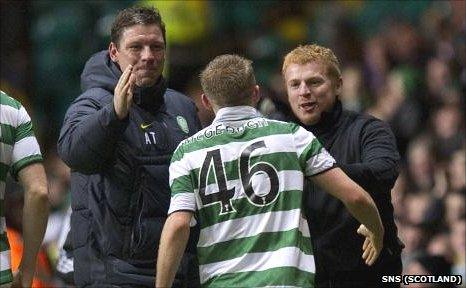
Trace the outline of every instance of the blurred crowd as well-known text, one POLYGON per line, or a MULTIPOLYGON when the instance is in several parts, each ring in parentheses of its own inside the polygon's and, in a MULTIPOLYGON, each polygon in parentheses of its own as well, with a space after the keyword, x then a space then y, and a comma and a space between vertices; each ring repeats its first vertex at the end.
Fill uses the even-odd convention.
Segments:
MULTIPOLYGON (((364 111, 389 123, 395 135, 402 158, 399 177, 391 194, 400 238, 404 242, 403 261, 405 274, 452 274, 465 276, 466 194, 465 102, 466 82, 466 1, 298 1, 138 1, 159 8, 167 26, 168 59, 165 71, 170 87, 183 91, 197 102, 202 123, 208 125, 213 115, 202 108, 200 102, 199 70, 214 56, 225 53, 239 53, 253 60, 262 95, 259 108, 266 115, 277 118, 290 113, 281 76, 281 63, 284 55, 299 44, 314 43, 332 48, 341 62, 344 86, 341 99, 346 110, 364 111)), ((107 48, 109 27, 117 10, 130 5, 133 1, 47 1, 6 3, 14 16, 5 16, 2 8, 2 33, 23 33, 2 43, 1 89, 23 102, 33 118, 44 155, 50 188, 52 210, 44 242, 42 270, 38 275, 46 285, 61 285, 54 272, 69 204, 69 170, 56 154, 55 145, 65 110, 79 92, 79 76, 86 60, 93 53, 107 48), (12 32, 6 30, 16 22, 20 25, 12 32), (23 59, 13 64, 7 59, 23 59), (14 43, 25 40, 29 45, 14 43)), ((21 193, 19 187, 10 181, 7 196, 8 225, 12 233, 19 232, 21 193)))

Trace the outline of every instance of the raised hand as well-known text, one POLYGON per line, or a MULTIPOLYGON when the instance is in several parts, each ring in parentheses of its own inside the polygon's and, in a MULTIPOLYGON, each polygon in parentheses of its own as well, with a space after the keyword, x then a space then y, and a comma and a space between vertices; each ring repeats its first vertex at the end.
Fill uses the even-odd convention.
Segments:
POLYGON ((132 65, 128 65, 124 72, 122 74, 115 88, 114 95, 114 106, 117 116, 120 120, 126 118, 132 103, 133 97, 133 91, 135 80, 134 74, 132 73, 132 69, 133 69, 132 65))
POLYGON ((383 247, 383 235, 377 235, 370 231, 363 225, 361 224, 357 231, 357 233, 365 237, 365 240, 362 248, 363 252, 362 257, 365 261, 366 265, 371 266, 377 259, 383 247))

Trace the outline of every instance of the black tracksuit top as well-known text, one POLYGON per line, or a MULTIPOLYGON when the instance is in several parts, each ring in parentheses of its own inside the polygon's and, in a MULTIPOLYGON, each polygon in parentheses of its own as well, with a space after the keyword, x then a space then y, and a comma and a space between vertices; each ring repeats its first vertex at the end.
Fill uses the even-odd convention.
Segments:
MULTIPOLYGON (((317 137, 325 148, 335 159, 339 167, 354 181, 366 190, 373 198, 378 208, 385 230, 384 247, 389 253, 382 253, 378 261, 386 255, 392 255, 398 258, 403 245, 398 239, 391 201, 391 190, 398 176, 399 162, 400 158, 397 150, 395 137, 387 124, 371 116, 343 110, 341 103, 338 99, 331 112, 323 114, 321 121, 317 125, 305 127, 317 137)), ((360 224, 355 218, 351 216, 341 201, 322 191, 308 180, 305 186, 306 212, 308 217, 317 268, 317 272, 333 274, 337 271, 363 271, 368 269, 361 258, 362 252, 363 237, 355 232, 360 224)))

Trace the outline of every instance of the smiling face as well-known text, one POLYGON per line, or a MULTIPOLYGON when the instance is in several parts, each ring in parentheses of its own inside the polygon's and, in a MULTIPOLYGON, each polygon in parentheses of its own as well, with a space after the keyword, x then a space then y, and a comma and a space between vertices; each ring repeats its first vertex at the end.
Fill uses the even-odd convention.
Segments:
POLYGON ((289 103, 295 116, 305 125, 312 125, 317 124, 320 120, 323 112, 330 111, 335 103, 337 97, 341 92, 342 82, 341 78, 334 79, 328 75, 328 65, 319 61, 313 61, 303 64, 290 63, 284 72, 285 83, 287 91, 289 103))
POLYGON ((154 85, 158 80, 163 70, 165 55, 165 44, 162 32, 159 26, 155 24, 149 25, 137 25, 131 26, 125 29, 118 44, 111 42, 109 47, 109 51, 111 59, 119 64, 121 70, 124 71, 129 64, 133 65, 133 72, 136 76, 135 82, 138 87, 148 87, 154 85))

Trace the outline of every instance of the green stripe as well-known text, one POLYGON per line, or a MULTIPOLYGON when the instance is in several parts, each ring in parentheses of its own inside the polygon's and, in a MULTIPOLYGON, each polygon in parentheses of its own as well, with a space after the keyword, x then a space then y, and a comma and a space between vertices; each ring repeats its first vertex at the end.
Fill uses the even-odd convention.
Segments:
POLYGON ((0 232, 0 252, 8 250, 10 250, 10 248, 7 237, 6 233, 4 233, 0 232))
POLYGON ((179 153, 173 156, 172 162, 182 159, 183 155, 187 153, 214 146, 219 145, 223 145, 233 143, 237 143, 250 141, 255 139, 259 137, 276 135, 285 134, 291 134, 291 129, 292 127, 290 123, 274 122, 267 121, 268 126, 257 128, 247 128, 241 133, 224 133, 208 138, 203 135, 199 139, 192 142, 186 142, 182 145, 184 153, 179 153))
POLYGON ((9 165, 8 165, 4 163, 0 162, 0 181, 5 182, 6 182, 7 172, 8 174, 9 169, 9 165))
POLYGON ((8 270, 0 271, 0 285, 12 282, 12 278, 13 280, 11 269, 6 269, 8 270))
POLYGON ((277 232, 268 232, 253 236, 223 242, 206 247, 198 247, 199 264, 202 265, 231 259, 243 256, 248 253, 267 252, 271 252, 286 247, 297 247, 307 255, 312 255, 311 239, 302 235, 298 228, 287 231, 277 232))
POLYGON ((171 163, 172 163, 181 159, 182 159, 182 158, 184 154, 183 150, 183 146, 181 145, 182 146, 178 146, 176 150, 174 152, 172 156, 170 164, 171 163))
POLYGON ((21 107, 22 106, 20 102, 13 98, 9 96, 5 93, 2 91, 1 90, 0 99, 0 104, 9 106, 19 110, 21 107))
POLYGON ((7 124, 0 124, 0 128, 2 132, 0 138, 0 142, 3 143, 10 145, 13 145, 20 140, 26 137, 33 136, 34 136, 34 134, 31 121, 19 125, 17 128, 7 124))
MULTIPOLYGON (((298 162, 296 153, 292 152, 279 152, 275 153, 266 154, 255 156, 250 158, 250 163, 249 167, 251 167, 258 162, 265 162, 271 164, 278 172, 286 170, 291 170, 300 171, 301 169, 298 162)), ((198 184, 200 169, 196 168, 191 171, 191 176, 184 175, 174 179, 171 187, 172 195, 182 192, 188 192, 193 190, 185 190, 192 187, 199 188, 198 184), (193 182, 191 185, 191 179, 193 182)), ((227 180, 234 180, 239 179, 238 159, 235 160, 224 162, 225 172, 227 176, 227 180)), ((207 184, 212 184, 216 183, 215 175, 212 168, 208 176, 207 184)))
POLYGON ((15 129, 13 126, 6 124, 4 124, 0 123, 0 127, 1 133, 0 138, 0 142, 3 143, 10 145, 14 145, 15 141, 15 129))
POLYGON ((261 271, 253 271, 234 273, 230 273, 217 276, 202 284, 202 287, 210 287, 208 288, 217 287, 221 288, 228 287, 255 287, 278 286, 314 287, 314 274, 300 270, 294 267, 279 267, 261 271))
POLYGON ((193 185, 191 181, 191 177, 188 175, 185 175, 178 177, 175 179, 170 187, 171 191, 171 195, 172 197, 177 194, 182 193, 190 192, 194 192, 194 190, 193 185))
POLYGON ((31 121, 19 125, 16 129, 16 137, 15 142, 17 142, 26 137, 33 136, 34 136, 34 134, 31 121))
POLYGON ((198 211, 198 217, 201 230, 202 229, 213 225, 219 223, 230 220, 244 217, 268 212, 273 211, 286 211, 301 208, 302 200, 302 191, 298 190, 292 190, 280 192, 276 200, 273 204, 265 206, 256 206, 250 203, 246 197, 231 200, 233 206, 236 210, 236 212, 229 213, 220 215, 220 203, 216 203, 212 205, 203 208, 198 211))
POLYGON ((25 167, 31 164, 38 162, 42 162, 43 158, 42 159, 42 155, 38 154, 34 154, 36 155, 31 155, 24 158, 20 160, 13 164, 11 170, 11 175, 15 178, 13 179, 17 179, 17 175, 20 170, 25 167))
POLYGON ((314 138, 308 146, 307 146, 299 157, 299 161, 301 165, 303 168, 307 166, 307 161, 312 157, 316 155, 321 152, 322 147, 321 143, 316 139, 318 138, 314 138))

